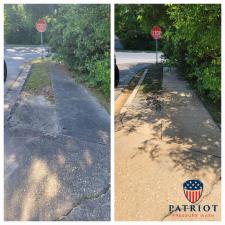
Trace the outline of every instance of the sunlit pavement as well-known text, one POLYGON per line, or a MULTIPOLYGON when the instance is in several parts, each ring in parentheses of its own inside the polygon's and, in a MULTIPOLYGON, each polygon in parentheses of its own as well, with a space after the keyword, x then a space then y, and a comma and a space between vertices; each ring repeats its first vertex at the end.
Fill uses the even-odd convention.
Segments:
MULTIPOLYGON (((151 52, 139 51, 141 52, 135 51, 136 52, 128 51, 123 51, 119 52, 119 51, 115 53, 116 55, 117 63, 120 64, 127 64, 127 63, 131 64, 148 63, 155 63, 156 61, 156 56, 155 52, 151 52)), ((161 61, 160 59, 162 55, 162 54, 160 51, 158 54, 159 63, 161 61)))
POLYGON ((41 57, 42 52, 42 48, 39 46, 20 46, 6 45, 4 51, 4 58, 6 62, 7 66, 8 73, 7 74, 7 80, 5 84, 5 93, 6 93, 8 89, 13 83, 16 79, 19 74, 23 68, 23 65, 28 62, 35 58, 41 57))
POLYGON ((204 106, 197 96, 190 88, 186 82, 178 78, 173 70, 165 69, 163 80, 163 92, 159 93, 144 93, 139 92, 128 108, 125 115, 121 116, 116 125, 115 142, 115 210, 116 220, 154 221, 169 220, 220 220, 221 212, 221 157, 220 130, 213 120, 204 106), (196 204, 201 206, 206 205, 218 205, 217 211, 209 213, 205 212, 198 213, 197 217, 190 217, 190 212, 186 213, 182 212, 180 217, 175 213, 169 214, 169 205, 190 205, 184 194, 183 183, 187 180, 193 179, 198 179, 202 181, 204 185, 203 193, 200 199, 196 204), (162 107, 154 107, 154 102, 158 102, 162 107))
MULTIPOLYGON (((115 94, 114 92, 115 99, 117 99, 121 92, 129 83, 137 72, 141 70, 150 64, 155 63, 156 61, 156 56, 155 52, 142 52, 122 51, 117 51, 116 53, 115 51, 117 65, 119 69, 120 73, 120 80, 119 84, 117 88, 115 88, 115 94)), ((158 54, 158 60, 159 62, 163 59, 161 59, 162 54, 160 51, 158 54)))

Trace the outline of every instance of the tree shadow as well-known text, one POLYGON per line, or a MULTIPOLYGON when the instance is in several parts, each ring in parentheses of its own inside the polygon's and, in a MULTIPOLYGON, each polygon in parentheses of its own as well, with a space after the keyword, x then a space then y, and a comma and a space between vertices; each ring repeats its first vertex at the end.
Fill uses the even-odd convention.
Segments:
MULTIPOLYGON (((220 130, 211 118, 209 114, 195 93, 189 88, 185 84, 179 85, 182 81, 174 76, 174 71, 168 71, 172 73, 166 75, 165 79, 173 79, 168 85, 172 83, 172 85, 163 90, 157 85, 158 89, 151 89, 151 85, 143 91, 144 95, 141 94, 137 96, 137 100, 123 117, 117 131, 123 130, 124 135, 130 135, 139 132, 139 128, 148 124, 150 125, 151 133, 140 145, 131 156, 131 160, 141 154, 146 154, 150 160, 160 163, 164 163, 164 157, 166 153, 172 162, 175 169, 193 173, 203 170, 212 170, 220 180, 221 165, 220 130), (162 149, 164 145, 177 146, 173 148, 168 148, 168 151, 162 149)), ((148 83, 152 81, 152 78, 147 78, 148 83)), ((141 135, 146 135, 142 133, 141 135)))
MULTIPOLYGON (((72 211, 74 207, 78 207, 84 202, 88 200, 95 201, 96 208, 85 208, 81 217, 85 220, 110 220, 110 199, 104 199, 101 205, 97 202, 103 198, 104 193, 108 192, 110 184, 110 163, 109 126, 102 126, 105 124, 109 125, 108 121, 99 122, 97 125, 93 124, 88 124, 93 136, 98 138, 102 141, 100 145, 95 138, 95 142, 83 140, 77 136, 69 136, 62 132, 58 123, 58 119, 54 105, 49 102, 42 96, 25 95, 26 91, 23 91, 18 102, 5 126, 4 135, 5 140, 4 145, 4 212, 5 220, 12 220, 51 221, 58 220, 72 211), (91 126, 94 127, 91 131, 91 126)), ((83 111, 71 111, 66 115, 76 117, 76 113, 88 116, 83 111)), ((94 113, 89 103, 85 108, 94 114, 94 113)), ((74 122, 72 125, 70 120, 70 127, 75 127, 74 122)), ((94 121, 97 123, 97 115, 94 121)), ((79 125, 75 129, 80 130, 79 125)))
MULTIPOLYGON (((70 137, 62 136, 55 137, 46 135, 36 131, 24 130, 14 128, 5 130, 5 166, 4 170, 5 176, 5 220, 57 220, 62 216, 67 214, 75 205, 79 205, 82 199, 93 199, 107 187, 109 186, 110 180, 110 147, 91 143, 87 143, 70 137)), ((109 219, 110 212, 109 203, 105 210, 102 210, 106 215, 96 215, 96 220, 109 219)))

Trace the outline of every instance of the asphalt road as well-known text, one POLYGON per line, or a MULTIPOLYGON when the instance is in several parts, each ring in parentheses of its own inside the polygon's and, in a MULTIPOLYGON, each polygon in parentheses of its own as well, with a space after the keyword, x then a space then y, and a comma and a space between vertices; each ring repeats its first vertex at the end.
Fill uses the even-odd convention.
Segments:
POLYGON ((7 68, 8 72, 7 76, 7 80, 5 84, 5 94, 9 88, 13 83, 16 79, 23 68, 23 65, 28 62, 35 58, 37 58, 41 56, 41 52, 42 50, 40 46, 16 46, 6 45, 4 51, 4 58, 7 64, 7 68))
MULTIPOLYGON (((117 99, 123 89, 128 85, 130 81, 136 73, 144 68, 150 64, 156 62, 156 54, 153 52, 140 52, 124 51, 120 51, 122 52, 117 52, 115 53, 116 57, 116 61, 120 72, 120 80, 119 85, 115 90, 115 99, 117 99)), ((158 60, 160 63, 162 54, 163 53, 159 52, 158 56, 158 60)))
MULTIPOLYGON (((120 64, 131 64, 148 63, 155 63, 156 61, 156 56, 155 52, 138 52, 126 51, 122 51, 120 52, 116 52, 117 63, 120 64)), ((159 52, 158 57, 160 62, 160 57, 163 55, 161 54, 163 53, 159 52)))

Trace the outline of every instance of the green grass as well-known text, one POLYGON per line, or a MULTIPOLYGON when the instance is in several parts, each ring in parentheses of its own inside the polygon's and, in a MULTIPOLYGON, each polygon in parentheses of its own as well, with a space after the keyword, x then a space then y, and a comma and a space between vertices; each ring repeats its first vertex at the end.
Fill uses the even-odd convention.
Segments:
POLYGON ((26 91, 33 94, 39 95, 43 95, 49 99, 47 100, 53 101, 54 98, 53 97, 52 85, 50 75, 51 62, 49 60, 45 59, 41 60, 41 59, 37 60, 32 61, 32 68, 31 73, 29 77, 25 87, 25 91, 26 91))

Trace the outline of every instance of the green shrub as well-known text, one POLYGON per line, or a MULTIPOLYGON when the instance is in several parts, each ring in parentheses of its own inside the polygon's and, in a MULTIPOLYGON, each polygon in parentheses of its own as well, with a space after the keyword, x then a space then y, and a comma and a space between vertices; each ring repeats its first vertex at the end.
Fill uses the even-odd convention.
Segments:
POLYGON ((108 99, 110 98, 110 57, 109 53, 105 53, 104 57, 101 59, 97 59, 97 60, 94 58, 86 63, 86 64, 89 74, 87 81, 89 85, 90 85, 97 88, 100 92, 101 91, 104 96, 108 99))
POLYGON ((55 57, 59 60, 67 63, 72 71, 76 71, 75 75, 78 80, 85 82, 99 90, 106 96, 110 97, 110 75, 109 77, 110 69, 109 57, 110 47, 110 9, 108 5, 62 5, 57 12, 51 22, 51 26, 50 45, 55 53, 55 57))
POLYGON ((180 70, 182 75, 189 79, 195 86, 199 93, 207 97, 211 102, 218 103, 221 99, 221 63, 220 59, 221 55, 221 7, 219 4, 207 5, 196 4, 192 5, 184 5, 169 5, 167 10, 170 20, 170 24, 163 37, 163 45, 164 43, 163 51, 168 62, 172 65, 176 66, 180 70))

